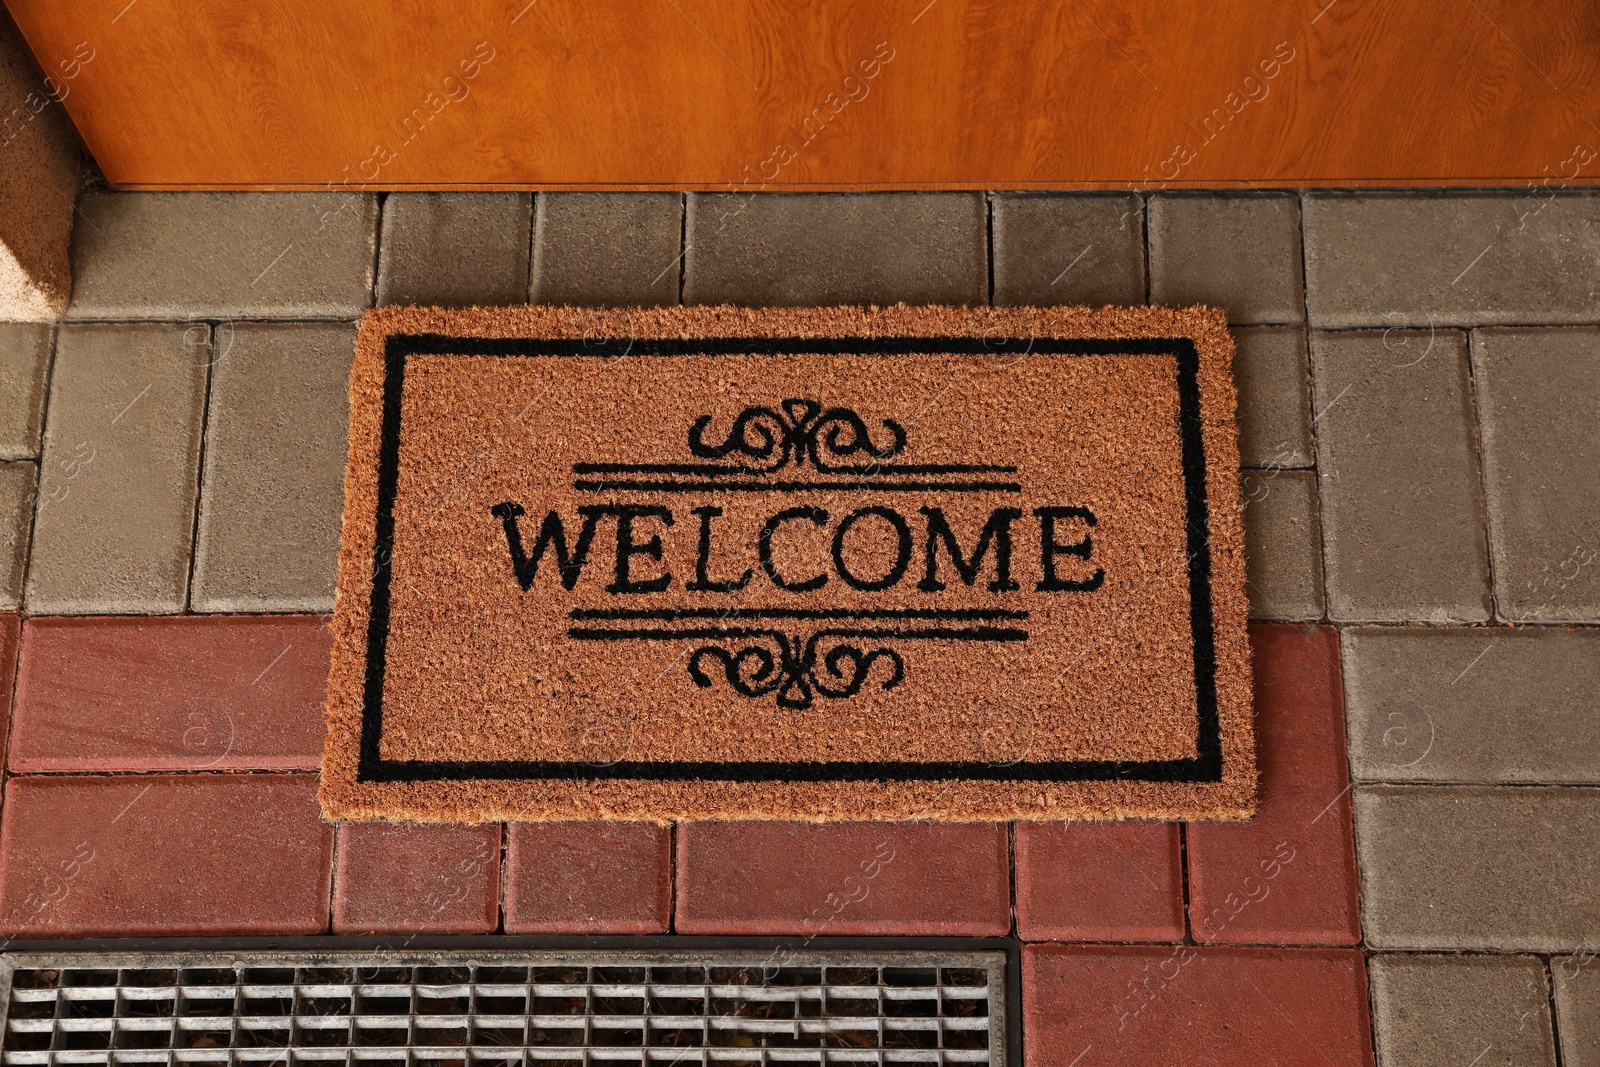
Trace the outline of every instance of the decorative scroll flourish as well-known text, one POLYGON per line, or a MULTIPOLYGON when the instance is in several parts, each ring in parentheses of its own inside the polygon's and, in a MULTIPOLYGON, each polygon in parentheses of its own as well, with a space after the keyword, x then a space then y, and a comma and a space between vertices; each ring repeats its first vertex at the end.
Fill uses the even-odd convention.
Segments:
POLYGON ((816 696, 837 700, 857 695, 868 681, 875 661, 884 660, 890 667, 880 683, 883 690, 893 690, 904 677, 904 661, 898 652, 888 647, 865 648, 851 639, 867 636, 850 630, 822 630, 805 639, 776 631, 744 639, 736 650, 712 644, 697 648, 688 659, 688 673, 700 688, 710 688, 715 682, 705 666, 713 660, 730 687, 744 698, 759 698, 774 694, 778 706, 799 711, 809 708, 816 696))
POLYGON ((689 448, 694 455, 707 459, 722 459, 735 455, 750 472, 771 472, 791 465, 811 465, 820 471, 860 472, 871 469, 871 465, 829 462, 861 456, 882 462, 898 455, 907 442, 904 426, 888 418, 881 422, 892 441, 877 444, 864 420, 852 408, 827 407, 811 399, 784 399, 777 409, 762 405, 748 406, 736 418, 722 443, 708 443, 704 436, 712 421, 711 415, 701 415, 688 431, 689 448))

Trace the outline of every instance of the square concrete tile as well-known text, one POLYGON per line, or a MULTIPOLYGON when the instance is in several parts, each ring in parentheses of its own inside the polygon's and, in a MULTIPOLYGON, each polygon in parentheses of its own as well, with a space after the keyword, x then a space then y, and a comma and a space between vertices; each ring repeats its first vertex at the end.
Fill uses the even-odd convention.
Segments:
POLYGON ((1322 549, 1314 472, 1286 470, 1247 470, 1242 473, 1247 584, 1251 619, 1320 620, 1324 612, 1322 549))
POLYGON ((1426 332, 1313 333, 1311 343, 1319 481, 1329 615, 1337 621, 1476 622, 1490 619, 1487 547, 1465 336, 1453 331, 1426 332))
POLYGON ((1080 193, 1044 194, 999 194, 992 198, 994 302, 1001 305, 1135 305, 1145 303, 1146 291, 1143 202, 1137 195, 1080 193))
POLYGON ((353 319, 371 305, 378 210, 376 196, 350 193, 167 193, 92 191, 82 195, 73 235, 74 287, 67 318, 111 320, 258 317, 353 319))
POLYGON ((337 934, 491 934, 499 924, 502 825, 498 824, 466 825, 375 822, 338 824, 333 882, 332 929, 337 934))
POLYGON ((23 581, 36 500, 37 464, 29 462, 0 463, 0 611, 15 611, 21 604, 23 581))
POLYGON ((1600 948, 1600 821, 1600 789, 1572 787, 1458 787, 1368 786, 1355 790, 1356 836, 1362 881, 1363 924, 1369 946, 1389 950, 1502 950, 1532 952, 1571 952, 1578 948, 1600 948))
POLYGON ((1600 1067, 1600 956, 1591 951, 1574 955, 1553 958, 1550 963, 1563 1067, 1600 1067))
POLYGON ((1333 328, 1594 322, 1600 315, 1600 197, 1588 192, 1538 196, 1522 191, 1421 194, 1411 191, 1391 193, 1311 193, 1304 199, 1309 315, 1313 326, 1333 328))
POLYGON ((530 193, 391 193, 383 204, 376 299, 379 305, 404 304, 457 307, 520 304, 527 300, 532 206, 530 193))
POLYGON ((929 303, 984 304, 988 301, 987 204, 978 193, 864 193, 860 194, 691 194, 687 206, 684 300, 691 304, 783 305, 929 303))
POLYGON ((1314 465, 1311 426, 1309 365, 1305 330, 1298 328, 1263 327, 1234 329, 1236 352, 1233 367, 1238 399, 1239 446, 1242 466, 1267 469, 1308 468, 1314 465))
POLYGON ((48 371, 54 330, 49 323, 0 323, 0 460, 38 457, 48 371))
POLYGON ((192 598, 197 611, 327 611, 332 610, 343 504, 343 482, 347 443, 348 383, 355 339, 353 324, 247 324, 217 329, 192 598))
POLYGON ((1168 306, 1207 305, 1224 309, 1231 324, 1299 323, 1304 320, 1299 200, 1294 194, 1256 193, 1248 194, 1156 194, 1149 203, 1150 302, 1168 306))
POLYGON ((531 299, 540 304, 616 307, 673 305, 678 304, 683 257, 684 197, 676 193, 547 193, 537 196, 531 299))
POLYGON ((1369 970, 1379 1062, 1384 1067, 1489 1067, 1556 1067, 1555 1049, 1543 961, 1535 957, 1517 956, 1503 958, 1381 955, 1372 959, 1369 970))
POLYGON ((1346 628, 1342 634, 1351 761, 1355 776, 1363 781, 1426 782, 1600 784, 1600 731, 1593 730, 1596 682, 1600 677, 1600 629, 1542 627, 1360 628, 1346 628))
POLYGON ((673 871, 670 826, 611 820, 594 822, 513 823, 508 825, 504 892, 506 933, 518 934, 650 934, 667 932, 670 924, 673 871))
POLYGON ((25 601, 33 614, 140 613, 176 612, 184 607, 188 581, 202 415, 211 349, 206 326, 65 324, 59 329, 25 601))
POLYGON ((1600 622, 1600 374, 1600 327, 1559 329, 1484 329, 1472 334, 1472 363, 1478 403, 1497 610, 1506 620, 1538 622, 1600 622))
POLYGON ((1017 932, 1023 940, 1178 941, 1185 937, 1182 841, 1176 822, 1020 822, 1013 825, 1017 932))

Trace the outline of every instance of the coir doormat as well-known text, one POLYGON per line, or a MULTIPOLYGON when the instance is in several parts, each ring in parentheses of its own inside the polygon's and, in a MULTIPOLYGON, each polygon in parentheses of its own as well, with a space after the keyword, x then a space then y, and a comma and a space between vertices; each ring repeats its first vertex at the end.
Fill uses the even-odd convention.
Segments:
POLYGON ((363 321, 351 387, 350 447, 321 802, 329 818, 451 820, 752 818, 883 819, 1245 818, 1253 812, 1255 780, 1230 342, 1221 313, 1204 309, 671 309, 604 312, 539 307, 497 310, 380 309, 363 321))

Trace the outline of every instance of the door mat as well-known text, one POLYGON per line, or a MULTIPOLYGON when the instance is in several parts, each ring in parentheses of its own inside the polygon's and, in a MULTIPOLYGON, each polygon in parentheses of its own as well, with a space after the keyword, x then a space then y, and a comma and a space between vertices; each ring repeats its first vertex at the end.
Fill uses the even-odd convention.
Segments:
POLYGON ((351 386, 350 446, 321 799, 331 819, 496 820, 754 818, 817 819, 1243 819, 1254 812, 1255 778, 1231 352, 1223 315, 1207 310, 882 308, 878 309, 377 309, 362 322, 351 386))

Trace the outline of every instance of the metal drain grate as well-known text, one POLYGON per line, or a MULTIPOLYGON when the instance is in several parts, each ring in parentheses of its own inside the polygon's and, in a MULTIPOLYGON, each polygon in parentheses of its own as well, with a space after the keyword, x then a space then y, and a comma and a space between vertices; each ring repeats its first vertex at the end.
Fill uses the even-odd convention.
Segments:
POLYGON ((211 1064, 522 1065, 588 1067, 667 1064, 772 1067, 788 1064, 1006 1064, 1005 955, 1001 952, 813 951, 540 952, 175 953, 128 955, 9 955, 0 959, 6 997, 0 1064, 211 1064))

